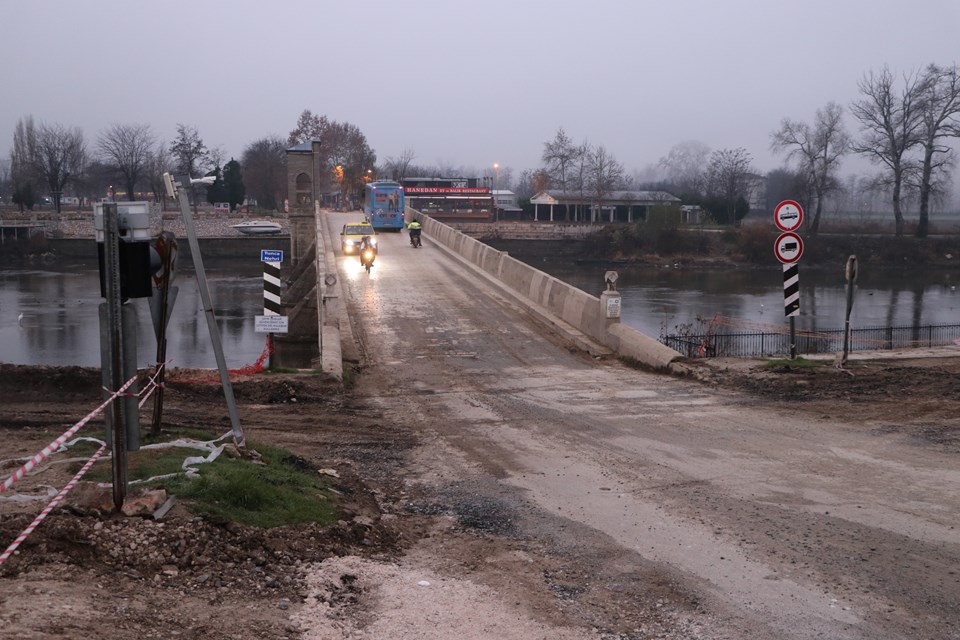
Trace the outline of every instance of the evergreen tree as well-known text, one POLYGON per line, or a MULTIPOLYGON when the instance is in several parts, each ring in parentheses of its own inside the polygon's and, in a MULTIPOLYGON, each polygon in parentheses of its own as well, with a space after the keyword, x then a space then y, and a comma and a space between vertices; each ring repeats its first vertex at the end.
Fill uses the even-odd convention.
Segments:
POLYGON ((216 180, 213 184, 207 187, 207 191, 206 198, 209 204, 213 204, 225 202, 227 196, 220 167, 218 165, 215 169, 207 173, 206 176, 215 176, 216 180))
POLYGON ((224 201, 229 203, 232 212, 245 200, 245 187, 243 181, 240 164, 235 159, 231 159, 225 166, 223 172, 223 179, 224 201))

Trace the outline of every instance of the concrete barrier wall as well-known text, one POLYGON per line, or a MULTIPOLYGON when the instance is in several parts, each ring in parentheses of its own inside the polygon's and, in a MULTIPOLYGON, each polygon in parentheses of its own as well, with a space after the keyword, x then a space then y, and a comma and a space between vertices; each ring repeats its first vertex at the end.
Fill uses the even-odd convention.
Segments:
POLYGON ((543 272, 427 216, 412 212, 423 224, 424 231, 433 241, 442 245, 511 289, 521 297, 538 305, 592 339, 622 355, 657 369, 667 368, 672 362, 681 357, 680 353, 666 346, 637 330, 606 318, 601 305, 600 299, 543 272))
POLYGON ((434 241, 443 245, 523 297, 541 306, 593 339, 603 344, 606 340, 606 320, 602 317, 599 298, 586 293, 524 263, 427 216, 419 216, 425 232, 434 241))

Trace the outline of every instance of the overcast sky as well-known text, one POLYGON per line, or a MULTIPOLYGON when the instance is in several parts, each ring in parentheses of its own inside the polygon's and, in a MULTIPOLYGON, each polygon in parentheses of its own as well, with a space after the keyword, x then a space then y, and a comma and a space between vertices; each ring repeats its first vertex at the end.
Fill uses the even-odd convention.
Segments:
POLYGON ((756 168, 764 172, 783 163, 769 151, 770 134, 785 116, 810 122, 816 109, 833 100, 845 105, 857 97, 857 83, 865 73, 888 65, 896 72, 909 72, 932 62, 951 65, 960 58, 960 0, 679 0, 663 1, 549 0, 436 1, 206 0, 151 2, 124 0, 0 0, 0 155, 8 158, 15 123, 23 116, 82 128, 92 149, 98 132, 112 123, 149 123, 160 139, 173 139, 177 122, 196 126, 207 145, 238 157, 249 142, 272 133, 286 137, 303 109, 358 125, 381 160, 413 149, 416 164, 491 167, 495 161, 518 171, 539 166, 543 145, 562 126, 574 140, 603 144, 630 172, 654 163, 679 142, 698 139, 714 149, 744 147, 752 154, 756 168))

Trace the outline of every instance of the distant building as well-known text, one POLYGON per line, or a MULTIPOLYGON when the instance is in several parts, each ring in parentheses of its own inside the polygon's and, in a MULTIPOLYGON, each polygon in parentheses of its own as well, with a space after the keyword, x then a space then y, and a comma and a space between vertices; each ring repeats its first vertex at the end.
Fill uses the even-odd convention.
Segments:
POLYGON ((442 178, 413 177, 401 179, 401 183, 404 188, 406 206, 431 216, 439 220, 454 221, 489 221, 494 219, 494 207, 492 190, 485 186, 481 186, 483 181, 479 178, 442 178))
POLYGON ((569 212, 570 219, 574 221, 597 222, 621 222, 632 223, 638 220, 646 219, 648 209, 653 206, 665 204, 680 204, 680 199, 665 191, 614 191, 604 194, 602 199, 588 193, 546 190, 538 193, 530 200, 534 207, 534 220, 541 220, 541 206, 547 209, 543 212, 551 222, 561 218, 566 220, 569 212))
POLYGON ((509 190, 493 190, 493 195, 494 205, 501 219, 506 218, 512 218, 519 219, 523 209, 519 206, 518 196, 513 192, 509 190))

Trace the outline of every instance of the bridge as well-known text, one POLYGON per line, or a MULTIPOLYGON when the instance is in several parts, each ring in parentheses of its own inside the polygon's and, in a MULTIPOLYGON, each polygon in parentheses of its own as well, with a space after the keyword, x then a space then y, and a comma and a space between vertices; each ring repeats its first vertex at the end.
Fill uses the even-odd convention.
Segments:
MULTIPOLYGON (((386 290, 396 288, 400 279, 407 277, 422 279, 455 270, 492 291, 491 304, 502 299, 540 327, 593 356, 611 355, 628 358, 652 369, 667 369, 682 355, 637 330, 621 324, 619 318, 619 296, 612 282, 600 297, 586 293, 483 243, 470 235, 413 210, 407 215, 423 223, 424 249, 407 251, 406 234, 379 234, 380 254, 367 286, 386 290)), ((283 299, 288 311, 291 335, 295 339, 308 340, 316 338, 319 344, 318 368, 338 378, 342 377, 343 348, 352 349, 348 337, 351 313, 363 313, 362 306, 352 305, 344 295, 344 282, 356 282, 355 258, 347 259, 340 255, 338 232, 342 224, 355 220, 362 214, 321 211, 318 206, 311 221, 307 216, 291 217, 291 252, 295 266, 283 299)), ((583 225, 531 225, 522 236, 527 238, 546 237, 580 237, 583 225)))

